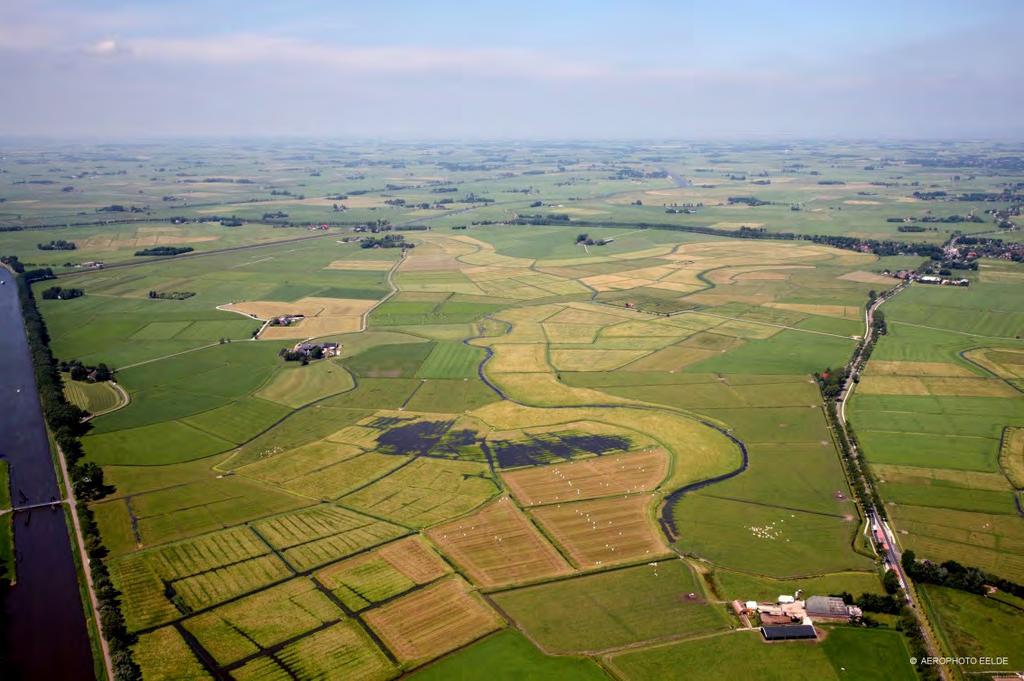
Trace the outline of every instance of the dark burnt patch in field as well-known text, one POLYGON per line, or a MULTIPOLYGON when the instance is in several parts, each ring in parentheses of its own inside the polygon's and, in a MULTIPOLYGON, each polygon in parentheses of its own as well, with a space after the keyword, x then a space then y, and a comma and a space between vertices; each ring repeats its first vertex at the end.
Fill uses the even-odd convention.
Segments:
POLYGON ((615 435, 598 435, 578 433, 535 435, 523 440, 491 442, 491 448, 496 454, 499 465, 504 468, 546 464, 573 459, 583 455, 601 455, 628 450, 632 443, 630 437, 615 435))
POLYGON ((378 436, 377 442, 379 450, 384 454, 427 456, 438 444, 452 425, 454 421, 416 421, 403 425, 398 425, 385 431, 378 436))

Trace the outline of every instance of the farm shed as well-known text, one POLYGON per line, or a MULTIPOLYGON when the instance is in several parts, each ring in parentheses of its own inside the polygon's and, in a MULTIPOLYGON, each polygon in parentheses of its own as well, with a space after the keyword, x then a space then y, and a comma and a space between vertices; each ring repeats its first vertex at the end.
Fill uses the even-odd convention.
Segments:
POLYGON ((846 604, 841 598, 828 596, 812 596, 806 600, 805 605, 807 615, 815 619, 822 619, 846 621, 853 617, 859 617, 861 613, 860 609, 846 604))
POLYGON ((817 639, 817 634, 815 628, 811 625, 790 625, 788 626, 762 626, 761 631, 764 638, 767 641, 799 640, 804 639, 817 639))

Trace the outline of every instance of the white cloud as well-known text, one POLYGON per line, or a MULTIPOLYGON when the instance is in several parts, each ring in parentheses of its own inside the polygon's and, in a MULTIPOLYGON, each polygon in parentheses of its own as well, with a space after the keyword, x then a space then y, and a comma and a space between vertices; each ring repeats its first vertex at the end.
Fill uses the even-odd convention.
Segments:
POLYGON ((88 46, 84 49, 85 53, 95 56, 113 56, 123 51, 117 41, 110 39, 102 39, 88 46))

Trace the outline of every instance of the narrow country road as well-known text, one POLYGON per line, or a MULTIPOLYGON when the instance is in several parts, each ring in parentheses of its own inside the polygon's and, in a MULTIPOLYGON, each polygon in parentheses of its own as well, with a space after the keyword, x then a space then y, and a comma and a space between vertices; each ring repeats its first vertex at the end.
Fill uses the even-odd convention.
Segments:
MULTIPOLYGON (((858 382, 855 379, 863 368, 868 358, 868 349, 874 340, 875 329, 874 324, 875 313, 882 304, 908 287, 908 282, 902 282, 896 287, 882 294, 867 307, 865 315, 865 334, 856 354, 848 365, 846 378, 838 397, 836 409, 837 421, 849 445, 852 456, 859 459, 861 455, 855 441, 850 438, 846 414, 846 407, 858 382)), ((891 527, 879 514, 875 506, 865 508, 867 519, 871 526, 873 541, 879 532, 884 538, 883 546, 887 563, 895 572, 906 595, 907 601, 920 625, 928 651, 930 656, 939 656, 941 650, 934 639, 925 614, 919 605, 913 585, 904 571, 901 560, 902 554, 891 527)), ((866 488, 874 492, 873 482, 869 477, 861 474, 861 481, 866 488)), ((949 678, 946 668, 940 665, 939 672, 943 679, 949 678)))

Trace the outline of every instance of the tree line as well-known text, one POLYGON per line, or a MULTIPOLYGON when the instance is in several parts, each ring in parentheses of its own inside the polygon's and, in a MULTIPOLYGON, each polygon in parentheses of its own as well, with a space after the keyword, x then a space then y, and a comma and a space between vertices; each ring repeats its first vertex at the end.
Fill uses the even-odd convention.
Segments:
POLYGON ((108 495, 114 489, 105 483, 102 468, 95 463, 82 461, 84 452, 80 439, 91 427, 84 419, 88 412, 68 402, 64 395, 60 366, 49 347, 50 337, 44 321, 37 307, 31 288, 30 271, 17 276, 18 291, 35 378, 44 417, 55 441, 65 455, 69 468, 70 482, 77 500, 77 508, 95 590, 99 605, 99 615, 103 632, 108 642, 116 681, 141 680, 141 670, 132 658, 131 646, 137 638, 128 631, 119 607, 120 594, 113 584, 104 561, 108 552, 102 541, 93 513, 87 504, 108 495))

